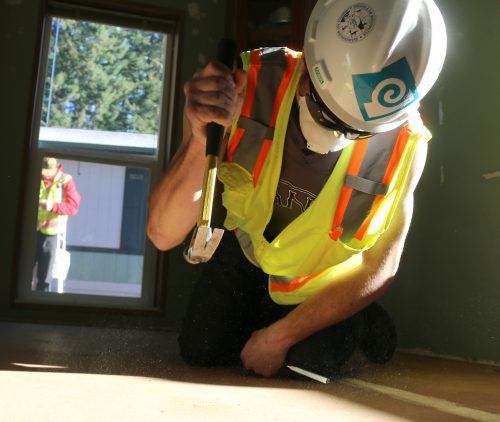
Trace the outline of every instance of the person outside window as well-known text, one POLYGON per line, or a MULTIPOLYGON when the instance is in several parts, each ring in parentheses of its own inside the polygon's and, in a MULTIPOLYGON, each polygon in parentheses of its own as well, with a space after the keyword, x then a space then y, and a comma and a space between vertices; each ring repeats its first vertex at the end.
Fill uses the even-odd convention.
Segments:
POLYGON ((63 166, 54 157, 44 157, 41 174, 42 178, 40 183, 36 246, 34 272, 34 289, 38 291, 49 291, 55 259, 58 237, 66 235, 67 218, 74 215, 78 212, 80 203, 80 195, 72 176, 63 172, 63 166))

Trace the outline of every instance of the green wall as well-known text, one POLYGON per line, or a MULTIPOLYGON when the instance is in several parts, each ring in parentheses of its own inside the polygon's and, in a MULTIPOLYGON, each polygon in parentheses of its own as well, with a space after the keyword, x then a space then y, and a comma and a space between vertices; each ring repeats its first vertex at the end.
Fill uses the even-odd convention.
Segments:
MULTIPOLYGON (((500 170, 500 146, 496 134, 496 113, 499 109, 495 99, 500 93, 497 74, 500 60, 498 53, 500 10, 497 0, 437 0, 447 22, 449 45, 447 60, 440 80, 423 105, 422 112, 434 136, 430 145, 427 166, 417 191, 414 219, 397 279, 383 300, 397 321, 401 347, 460 357, 500 362, 500 225, 496 219, 500 214, 500 177, 488 178, 483 176, 500 170)), ((0 241, 0 318, 38 319, 40 314, 32 310, 8 310, 12 276, 19 199, 22 191, 22 160, 25 146, 37 22, 39 9, 35 1, 5 0, 0 3, 0 104, 1 140, 4 150, 0 157, 0 167, 3 231, 0 241)), ((222 36, 225 26, 225 0, 190 2, 178 0, 157 0, 150 3, 186 10, 179 86, 214 53, 217 40, 222 36), (202 13, 196 14, 196 4, 202 13)), ((167 255, 167 272, 168 290, 166 315, 159 320, 162 325, 178 325, 190 290, 199 269, 184 263, 179 247, 167 255)), ((53 312, 53 318, 69 320, 72 315, 53 312)))
POLYGON ((496 0, 436 0, 446 19, 449 44, 444 69, 435 88, 425 101, 422 111, 434 137, 430 144, 426 168, 416 193, 416 203, 413 222, 404 254, 404 259, 396 280, 384 299, 396 320, 400 333, 402 347, 425 350, 447 355, 500 362, 500 214, 500 177, 484 178, 489 174, 500 170, 500 145, 498 133, 500 86, 498 71, 500 64, 499 46, 500 42, 500 3, 496 0))

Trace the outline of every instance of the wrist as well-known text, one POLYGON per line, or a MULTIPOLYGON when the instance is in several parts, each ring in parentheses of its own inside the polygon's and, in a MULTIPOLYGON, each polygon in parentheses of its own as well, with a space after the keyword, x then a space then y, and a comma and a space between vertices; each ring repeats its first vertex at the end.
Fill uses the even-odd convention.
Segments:
POLYGON ((290 327, 286 318, 284 318, 279 320, 267 327, 268 334, 272 340, 274 345, 281 350, 288 351, 292 346, 299 341, 295 339, 293 331, 290 327))
POLYGON ((184 156, 190 161, 204 159, 205 155, 206 143, 206 137, 194 134, 190 134, 187 138, 184 138, 182 143, 179 149, 184 156))

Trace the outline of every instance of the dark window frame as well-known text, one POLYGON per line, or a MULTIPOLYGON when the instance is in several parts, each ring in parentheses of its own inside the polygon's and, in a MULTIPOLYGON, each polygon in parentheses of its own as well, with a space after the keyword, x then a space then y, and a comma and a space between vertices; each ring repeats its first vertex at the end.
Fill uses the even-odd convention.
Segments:
MULTIPOLYGON (((30 176, 28 171, 33 164, 33 157, 42 154, 50 154, 59 158, 89 160, 138 168, 151 169, 155 161, 154 170, 149 173, 149 190, 160 177, 169 161, 173 144, 172 140, 177 132, 175 117, 180 114, 176 106, 179 93, 177 77, 180 73, 180 52, 182 41, 181 36, 184 24, 184 11, 145 4, 124 4, 118 0, 41 0, 40 15, 32 88, 30 97, 32 106, 30 111, 26 146, 24 152, 22 185, 25 187, 21 196, 19 209, 25 209, 29 200, 27 193, 30 176), (171 51, 166 61, 169 65, 164 74, 164 85, 162 94, 161 115, 162 124, 159 129, 159 143, 156 155, 152 158, 137 154, 132 154, 127 157, 119 157, 112 154, 99 154, 94 152, 76 151, 73 155, 69 149, 58 149, 44 148, 38 145, 38 134, 41 99, 45 77, 47 40, 50 36, 50 22, 53 16, 74 19, 88 20, 100 23, 123 26, 136 29, 169 33, 171 51)), ((149 254, 156 253, 154 274, 144 275, 143 282, 148 277, 148 283, 152 283, 147 305, 126 307, 126 302, 106 305, 94 304, 84 304, 69 305, 70 302, 53 301, 33 301, 19 296, 19 285, 24 282, 19 277, 19 266, 21 255, 25 218, 19 218, 17 225, 16 257, 11 289, 10 308, 20 308, 53 309, 58 306, 61 311, 69 309, 95 309, 105 312, 118 308, 127 313, 146 312, 163 313, 166 300, 163 272, 164 266, 164 254, 159 253, 149 246, 149 254)))

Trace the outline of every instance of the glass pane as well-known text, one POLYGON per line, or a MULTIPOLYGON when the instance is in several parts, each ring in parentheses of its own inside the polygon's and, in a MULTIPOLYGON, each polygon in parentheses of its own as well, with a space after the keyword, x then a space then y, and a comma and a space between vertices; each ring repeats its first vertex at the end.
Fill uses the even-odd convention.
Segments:
POLYGON ((40 125, 39 141, 41 147, 98 150, 155 155, 158 143, 160 106, 167 34, 83 21, 54 17, 52 21, 40 125))
POLYGON ((32 282, 32 290, 59 293, 68 293, 141 298, 149 173, 147 169, 69 160, 58 160, 46 157, 44 160, 40 187, 35 260, 32 282))

